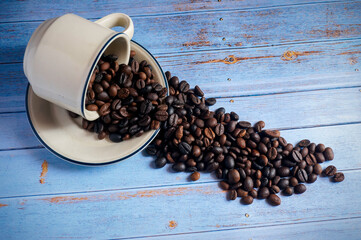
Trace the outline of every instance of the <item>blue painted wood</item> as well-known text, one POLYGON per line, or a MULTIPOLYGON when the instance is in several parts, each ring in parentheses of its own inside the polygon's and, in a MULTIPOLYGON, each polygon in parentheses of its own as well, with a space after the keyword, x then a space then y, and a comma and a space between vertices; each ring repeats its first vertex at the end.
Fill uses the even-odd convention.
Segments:
MULTIPOLYGON (((114 165, 99 167, 86 167, 70 164, 56 157, 45 149, 25 149, 14 151, 0 151, 0 204, 1 198, 8 197, 51 194, 116 190, 160 186, 182 185, 189 184, 189 173, 174 173, 168 165, 162 169, 154 169, 153 162, 153 158, 140 153, 129 159, 114 165), (42 166, 45 159, 48 164, 48 170, 44 178, 44 184, 40 184, 42 166)), ((288 130, 282 131, 281 135, 291 143, 295 144, 302 139, 307 138, 317 143, 321 142, 334 149, 335 157, 333 161, 322 164, 323 168, 333 163, 339 170, 361 169, 361 151, 358 138, 361 134, 361 124, 353 124, 338 126, 288 130)), ((202 173, 200 179, 196 184, 219 181, 214 176, 207 173, 202 173)), ((210 201, 209 204, 215 203, 210 201)), ((332 191, 332 196, 335 196, 332 191)))
MULTIPOLYGON (((19 239, 27 239, 27 237, 48 239, 53 237, 72 238, 121 238, 218 230, 233 228, 246 228, 276 224, 287 224, 345 218, 361 218, 361 191, 356 191, 359 187, 360 170, 345 172, 346 181, 339 183, 331 183, 328 178, 321 178, 315 184, 309 185, 307 191, 302 195, 296 195, 289 197, 282 197, 282 205, 273 208, 263 200, 255 200, 252 206, 245 206, 240 204, 238 198, 235 202, 226 200, 224 192, 220 190, 216 183, 200 184, 193 184, 188 186, 160 188, 150 188, 135 190, 113 191, 93 193, 28 197, 24 198, 10 198, 0 199, 0 204, 7 205, 0 208, 0 235, 9 238, 13 236, 19 239)), ((321 228, 319 237, 321 238, 323 230, 321 228)))
MULTIPOLYGON (((247 240, 252 239, 252 240, 275 239, 283 240, 296 239, 307 239, 311 240, 328 239, 343 239, 354 240, 359 239, 361 228, 361 218, 353 218, 351 219, 347 218, 345 219, 337 220, 333 219, 321 222, 313 222, 297 224, 292 224, 271 226, 261 227, 243 228, 235 230, 223 230, 200 233, 192 233, 175 235, 158 236, 155 238, 163 240, 167 239, 178 240, 176 239, 182 240, 205 239, 209 240, 216 239, 243 239, 247 240)), ((139 239, 147 239, 146 237, 139 239)))
MULTIPOLYGON (((253 95, 298 91, 357 86, 361 86, 361 71, 354 70, 361 70, 361 53, 360 49, 361 40, 304 44, 231 50, 200 52, 170 55, 158 55, 157 59, 164 70, 168 70, 189 82, 192 86, 199 85, 208 97, 223 97, 253 95), (290 58, 284 58, 290 54, 290 58)), ((15 64, 0 64, 0 78, 8 84, 0 84, 0 112, 24 111, 24 94, 28 83, 23 73, 23 67, 21 63, 15 64)))
MULTIPOLYGON (((299 92, 281 94, 230 98, 224 98, 218 99, 218 103, 211 108, 214 110, 219 107, 225 107, 229 112, 234 111, 238 113, 241 119, 253 122, 264 120, 267 128, 283 128, 281 129, 309 127, 321 125, 329 125, 347 123, 361 122, 361 97, 360 87, 356 88, 350 88, 327 90, 299 92)), ((40 146, 40 144, 32 133, 27 120, 25 112, 13 113, 0 114, 0 131, 7 140, 0 142, 0 150, 34 147, 40 146)))
POLYGON ((203 174, 198 182, 190 184, 185 173, 173 174, 167 169, 153 170, 150 157, 140 155, 116 165, 98 168, 89 168, 71 165, 53 156, 44 149, 21 149, 40 146, 27 125, 24 112, 0 115, 1 149, 15 149, 0 152, 0 239, 101 238, 153 237, 206 239, 243 238, 261 239, 270 238, 285 239, 302 237, 313 239, 336 238, 358 239, 360 233, 361 205, 359 185, 361 170, 359 139, 361 129, 360 118, 360 53, 361 26, 360 19, 361 1, 346 2, 317 0, 277 1, 262 0, 250 1, 154 1, 110 2, 101 0, 96 3, 72 2, 0 1, 0 80, 0 112, 24 111, 23 96, 26 81, 22 73, 21 63, 25 46, 32 33, 42 20, 72 11, 86 18, 96 19, 116 10, 133 16, 136 27, 135 38, 157 56, 165 70, 171 70, 182 78, 201 86, 209 96, 226 97, 219 100, 218 105, 239 112, 242 119, 253 121, 264 119, 270 128, 295 129, 282 131, 282 135, 292 143, 307 137, 316 142, 322 142, 334 149, 336 156, 332 164, 345 171, 346 181, 335 185, 324 178, 309 186, 307 191, 303 196, 283 197, 281 206, 274 208, 259 200, 251 206, 241 206, 238 201, 229 202, 217 185, 217 181, 212 175, 203 174), (43 178, 45 183, 40 184, 41 165, 45 159, 48 163, 48 171, 43 178))
POLYGON ((235 9, 263 8, 286 5, 294 5, 327 2, 339 2, 336 0, 279 0, 277 2, 270 0, 260 0, 246 1, 242 0, 232 1, 228 0, 216 1, 199 1, 189 0, 183 1, 171 0, 167 1, 157 0, 149 1, 135 0, 131 1, 119 0, 111 1, 101 0, 92 2, 92 4, 86 4, 76 1, 63 0, 54 2, 50 1, 18 1, 16 5, 10 0, 5 0, 0 2, 0 22, 26 21, 43 20, 49 18, 56 17, 71 12, 79 15, 85 18, 100 18, 112 12, 122 12, 132 16, 172 14, 186 12, 211 11, 235 9))
MULTIPOLYGON (((331 3, 315 5, 305 5, 243 11, 218 12, 193 14, 165 15, 142 17, 134 17, 135 31, 134 39, 155 54, 182 52, 200 50, 222 49, 282 44, 352 38, 361 38, 361 27, 359 15, 361 8, 361 2, 348 2, 346 3, 331 3)), ((0 39, 0 63, 21 62, 26 45, 31 35, 40 22, 23 22, 19 23, 8 23, 0 24, 2 35, 0 39)))

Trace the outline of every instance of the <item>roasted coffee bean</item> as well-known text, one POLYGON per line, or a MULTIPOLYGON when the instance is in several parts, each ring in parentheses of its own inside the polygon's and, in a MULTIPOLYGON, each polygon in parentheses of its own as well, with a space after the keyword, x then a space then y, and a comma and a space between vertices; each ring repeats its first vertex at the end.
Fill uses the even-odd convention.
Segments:
POLYGON ((324 150, 323 154, 325 158, 325 160, 333 160, 334 158, 334 154, 332 149, 328 147, 324 150))
POLYGON ((288 185, 289 187, 289 180, 287 179, 282 179, 278 182, 277 186, 282 190, 286 188, 288 185))
POLYGON ((197 96, 203 97, 204 96, 204 92, 202 91, 198 85, 196 85, 194 91, 197 96))
POLYGON ((310 140, 306 139, 302 140, 297 144, 299 147, 308 147, 310 143, 310 140))
POLYGON ((294 187, 294 192, 297 194, 301 194, 305 192, 306 190, 306 186, 303 184, 298 184, 298 185, 294 187))
POLYGON ((166 121, 168 118, 168 113, 165 111, 157 111, 155 114, 155 118, 160 121, 166 121))
POLYGON ((116 142, 117 143, 122 141, 123 140, 121 134, 115 133, 111 133, 109 134, 109 138, 112 142, 116 142))
POLYGON ((289 180, 289 185, 293 187, 294 187, 299 184, 299 183, 296 177, 291 177, 289 180))
POLYGON ((323 172, 324 175, 327 176, 334 176, 336 174, 337 170, 337 168, 335 166, 331 165, 327 167, 323 172))
POLYGON ((258 192, 258 198, 261 199, 265 199, 270 195, 270 191, 269 191, 268 187, 263 187, 259 189, 258 192))
POLYGON ((291 152, 292 158, 293 161, 298 163, 302 161, 302 156, 300 152, 295 150, 294 150, 291 152))
POLYGON ((325 160, 324 154, 320 152, 316 152, 314 155, 318 163, 322 163, 325 162, 326 158, 325 160))
POLYGON ((242 128, 250 128, 252 126, 250 122, 244 121, 239 121, 238 124, 239 127, 242 128))
POLYGON ((160 157, 155 160, 155 164, 156 168, 161 168, 165 166, 167 162, 166 158, 164 157, 160 157))
POLYGON ((175 163, 172 167, 173 170, 177 172, 182 172, 186 170, 186 165, 182 162, 177 162, 179 163, 175 163))
POLYGON ((272 185, 269 189, 270 193, 275 194, 279 193, 280 192, 280 188, 276 185, 272 185))
POLYGON ((98 106, 94 104, 89 104, 91 105, 87 105, 86 108, 88 111, 97 111, 98 110, 98 106))
MULTIPOLYGON (((251 191, 253 189, 254 183, 251 177, 247 176, 243 182, 243 186, 244 190, 249 191, 251 191)), ((238 171, 237 172, 238 174, 238 171)))
POLYGON ((200 176, 200 173, 196 171, 197 172, 192 173, 190 177, 190 178, 192 181, 196 181, 199 180, 200 176))
POLYGON ((263 130, 262 132, 267 136, 272 138, 276 138, 280 137, 280 132, 277 130, 263 130))
POLYGON ((227 182, 223 181, 221 181, 219 185, 220 185, 220 188, 224 190, 228 190, 229 188, 229 184, 227 182))
POLYGON ((229 199, 231 200, 235 200, 237 198, 237 194, 236 190, 231 190, 229 194, 229 199))
POLYGON ((303 169, 299 169, 297 172, 297 177, 300 183, 301 182, 307 182, 308 180, 308 176, 307 172, 303 169))
POLYGON ((314 183, 317 179, 317 175, 313 173, 312 173, 308 175, 308 178, 307 183, 314 183))
POLYGON ((313 167, 313 173, 317 174, 315 175, 320 175, 322 172, 322 166, 321 165, 317 163, 317 165, 316 163, 313 167))
POLYGON ((336 182, 342 182, 344 179, 345 178, 343 173, 341 172, 337 172, 333 177, 333 181, 336 182))
POLYGON ((288 177, 290 174, 290 168, 283 166, 281 168, 277 169, 277 172, 280 177, 288 177))
POLYGON ((249 205, 253 203, 253 197, 251 196, 244 196, 246 197, 242 197, 241 202, 242 204, 249 205))
POLYGON ((229 169, 228 176, 228 182, 232 184, 234 184, 240 181, 240 176, 239 172, 235 169, 231 169, 230 171, 229 169))
POLYGON ((277 206, 281 204, 281 199, 275 194, 270 194, 268 198, 267 199, 270 204, 274 206, 277 206))
POLYGON ((179 91, 184 93, 188 91, 190 87, 188 83, 185 81, 181 81, 178 86, 179 91))
POLYGON ((207 98, 205 101, 206 105, 209 106, 214 106, 212 105, 216 104, 216 99, 214 98, 207 98))
POLYGON ((294 191, 295 190, 291 187, 287 187, 283 190, 283 194, 287 196, 289 196, 293 195, 294 191))
POLYGON ((322 153, 323 152, 325 151, 325 145, 323 144, 318 144, 316 147, 315 151, 318 152, 322 153))

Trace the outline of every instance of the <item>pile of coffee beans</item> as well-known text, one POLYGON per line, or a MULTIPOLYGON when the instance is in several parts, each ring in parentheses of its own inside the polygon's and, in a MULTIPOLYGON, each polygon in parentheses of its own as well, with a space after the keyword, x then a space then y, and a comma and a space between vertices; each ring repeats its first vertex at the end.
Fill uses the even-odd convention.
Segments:
MULTIPOLYGON (((160 122, 167 120, 168 116, 167 110, 168 106, 162 103, 164 98, 167 94, 167 90, 154 80, 151 66, 145 60, 139 63, 134 59, 135 51, 131 51, 129 64, 118 64, 116 55, 112 55, 102 56, 98 63, 91 77, 87 91, 85 102, 87 111, 97 111, 101 117, 94 121, 88 121, 83 119, 82 126, 84 129, 97 133, 99 139, 104 139, 108 134, 110 140, 114 142, 120 142, 128 139, 134 136, 140 136, 145 132, 151 129, 155 130, 160 127, 160 122)), ((77 116, 71 113, 71 116, 75 117, 77 116)))
POLYGON ((212 98, 206 99, 202 90, 197 86, 192 90, 186 81, 181 81, 177 77, 165 72, 170 86, 170 96, 165 98, 167 120, 161 123, 161 131, 146 151, 151 155, 156 156, 155 165, 159 169, 168 163, 172 164, 172 169, 177 172, 192 172, 190 178, 193 182, 200 178, 199 171, 215 172, 217 177, 222 180, 219 187, 229 192, 229 199, 234 200, 239 196, 242 204, 251 204, 255 198, 266 199, 272 206, 281 205, 281 200, 277 194, 281 192, 287 196, 304 193, 306 189, 305 183, 314 183, 321 174, 333 177, 334 182, 343 181, 344 175, 337 172, 335 167, 331 166, 322 171, 321 162, 333 160, 334 154, 332 149, 321 144, 312 143, 306 139, 302 140, 295 146, 285 140, 278 130, 264 130, 265 123, 260 121, 253 125, 249 122, 239 120, 239 116, 234 112, 227 113, 225 109, 221 107, 214 111, 210 111, 208 106, 216 104, 216 99, 212 98))

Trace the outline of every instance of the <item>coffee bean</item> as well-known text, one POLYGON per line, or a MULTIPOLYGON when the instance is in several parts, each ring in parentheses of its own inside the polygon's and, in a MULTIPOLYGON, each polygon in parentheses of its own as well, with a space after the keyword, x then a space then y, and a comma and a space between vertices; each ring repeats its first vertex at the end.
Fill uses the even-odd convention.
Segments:
POLYGON ((185 171, 186 167, 184 163, 182 162, 177 162, 179 163, 175 163, 172 167, 173 170, 177 172, 181 172, 185 171))
POLYGON ((166 158, 164 157, 160 157, 155 160, 155 165, 157 168, 161 168, 165 166, 167 162, 166 158))
POLYGON ((291 187, 287 187, 283 190, 283 194, 287 196, 289 196, 293 195, 294 191, 295 190, 291 187))
POLYGON ((332 149, 328 147, 324 150, 323 154, 325 158, 325 159, 329 161, 329 160, 333 160, 334 158, 334 154, 332 149))
POLYGON ((229 199, 231 200, 235 200, 237 197, 237 191, 235 190, 231 190, 229 194, 229 199))
POLYGON ((234 184, 240 181, 240 175, 238 171, 234 169, 230 169, 232 170, 229 170, 228 175, 228 182, 232 184, 234 184))
POLYGON ((253 203, 253 197, 251 196, 244 196, 246 197, 242 197, 241 202, 242 203, 246 205, 249 205, 253 203))
POLYGON ((289 180, 287 179, 282 179, 278 182, 277 186, 282 190, 286 188, 288 185, 289 187, 289 180))
POLYGON ((265 122, 264 121, 261 121, 257 122, 254 126, 255 131, 257 132, 261 132, 262 130, 265 126, 265 122))
POLYGON ((178 147, 180 152, 183 154, 189 154, 191 151, 191 147, 188 143, 184 142, 181 142, 178 147))
POLYGON ((204 96, 204 92, 202 91, 198 85, 196 85, 194 91, 197 96, 203 97, 204 96))
MULTIPOLYGON (((178 115, 174 113, 175 114, 170 115, 168 118, 168 122, 169 126, 173 126, 173 127, 177 126, 178 122, 178 115)), ((164 113, 168 113, 166 112, 164 111, 164 113)))
POLYGON ((219 185, 220 185, 220 188, 224 190, 228 190, 229 188, 229 184, 227 182, 223 181, 221 181, 219 185))
POLYGON ((327 167, 323 172, 325 176, 334 176, 336 174, 337 170, 337 168, 335 166, 331 165, 327 167))
POLYGON ((309 146, 310 142, 310 140, 306 139, 302 140, 297 144, 299 147, 305 147, 309 146))
POLYGON ((244 121, 239 121, 238 124, 239 127, 242 128, 250 128, 252 126, 250 122, 244 121))
POLYGON ((157 111, 155 114, 155 118, 160 121, 166 121, 168 118, 168 113, 165 111, 157 111))
POLYGON ((178 86, 179 91, 184 93, 188 91, 190 87, 188 83, 185 81, 181 81, 178 86))
POLYGON ((281 204, 281 199, 275 194, 270 194, 268 198, 267 199, 270 204, 274 206, 277 206, 281 204))
POLYGON ((297 177, 300 183, 301 182, 306 182, 308 181, 308 177, 307 172, 303 169, 299 169, 297 173, 297 177))
POLYGON ((272 138, 276 138, 280 137, 280 132, 277 130, 263 130, 262 132, 267 136, 272 138))
POLYGON ((322 163, 325 162, 326 158, 325 160, 324 154, 320 152, 316 152, 315 155, 315 157, 318 163, 322 163))
POLYGON ((325 151, 325 145, 323 144, 319 144, 317 145, 315 150, 317 151, 315 152, 320 152, 321 153, 325 151))
POLYGON ((317 175, 313 173, 312 173, 308 175, 308 178, 307 183, 314 183, 317 179, 317 175))
POLYGON ((297 194, 301 194, 305 192, 306 190, 306 186, 303 184, 298 184, 298 185, 294 187, 294 192, 297 194))
POLYGON ((302 161, 302 156, 300 152, 295 150, 294 150, 291 152, 292 158, 293 161, 298 163, 302 161))
POLYGON ((281 177, 286 177, 290 175, 290 169, 287 167, 284 166, 278 169, 277 170, 278 175, 281 177))
POLYGON ((116 142, 117 143, 122 141, 122 136, 120 134, 116 133, 111 133, 110 135, 109 133, 109 138, 112 142, 116 142))
MULTIPOLYGON (((254 183, 251 177, 247 176, 243 182, 243 186, 244 190, 249 191, 251 191, 253 189, 254 183)), ((238 174, 238 171, 237 172, 238 174)))
POLYGON ((216 99, 214 98, 207 98, 205 101, 206 105, 209 106, 214 106, 212 105, 216 104, 216 99))
POLYGON ((192 181, 196 181, 199 180, 200 176, 200 173, 199 172, 195 172, 191 174, 190 178, 192 181))
POLYGON ((333 177, 333 181, 336 182, 342 182, 344 179, 345 178, 343 173, 341 172, 337 172, 333 177))
POLYGON ((317 163, 317 165, 316 163, 313 167, 313 173, 317 174, 315 175, 320 175, 322 172, 322 166, 321 165, 317 163))
POLYGON ((293 187, 294 187, 299 184, 299 183, 296 177, 291 177, 289 180, 289 185, 293 187))
POLYGON ((258 198, 261 199, 266 199, 270 194, 269 189, 267 187, 263 187, 259 189, 258 192, 258 198))
POLYGON ((98 110, 98 106, 94 104, 89 104, 91 105, 87 105, 86 108, 88 111, 97 111, 98 110))

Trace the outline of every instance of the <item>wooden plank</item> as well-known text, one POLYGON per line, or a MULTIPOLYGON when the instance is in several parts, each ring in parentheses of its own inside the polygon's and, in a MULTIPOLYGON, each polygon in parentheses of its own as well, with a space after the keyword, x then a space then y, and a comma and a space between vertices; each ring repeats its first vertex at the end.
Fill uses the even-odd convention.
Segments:
MULTIPOLYGON (((135 31, 134 39, 155 54, 182 52, 200 50, 222 49, 294 43, 302 42, 331 40, 361 37, 361 27, 359 15, 361 8, 361 2, 348 2, 346 3, 331 3, 315 5, 301 5, 276 8, 245 11, 235 11, 171 15, 165 15, 145 17, 134 17, 135 31)), ((0 40, 0 63, 21 62, 26 45, 31 35, 40 22, 21 22, 19 23, 6 23, 0 24, 0 30, 3 34, 0 40)))
MULTIPOLYGON (((0 197, 6 197, 36 195, 81 192, 109 190, 114 190, 160 186, 180 185, 189 184, 189 173, 180 173, 174 174, 169 165, 162 169, 154 169, 153 162, 153 158, 140 153, 129 159, 120 163, 108 166, 100 167, 86 167, 70 164, 56 157, 45 149, 26 149, 14 151, 0 151, 0 197), (47 163, 47 167, 42 166, 45 160, 47 163), (39 181, 43 178, 43 184, 39 181)), ((282 135, 291 143, 295 144, 302 139, 307 138, 317 143, 322 143, 333 148, 335 155, 335 159, 331 162, 327 162, 321 165, 325 167, 332 163, 340 170, 361 169, 361 151, 359 147, 358 140, 361 133, 361 124, 352 124, 350 125, 345 125, 307 129, 298 129, 282 131, 282 135)), ((219 181, 212 175, 203 172, 200 179, 197 183, 205 183, 219 181)))
MULTIPOLYGON (((300 92, 270 95, 254 96, 218 99, 218 103, 210 109, 214 109, 221 107, 225 107, 229 112, 234 111, 238 113, 241 119, 253 122, 264 120, 269 128, 280 128, 284 129, 291 128, 297 128, 348 123, 361 122, 361 107, 360 88, 343 88, 345 89, 322 90, 318 91, 300 92)), ((34 147, 41 145, 33 135, 24 112, 12 113, 0 114, 0 131, 7 140, 0 142, 0 150, 34 147)))
POLYGON ((55 2, 41 1, 20 1, 15 4, 10 0, 0 1, 0 22, 26 21, 43 20, 59 16, 67 13, 71 10, 72 13, 79 15, 85 18, 100 18, 112 12, 122 12, 131 16, 163 14, 173 14, 187 12, 191 12, 217 10, 242 9, 255 8, 262 8, 285 5, 293 5, 314 3, 327 2, 339 2, 335 0, 283 0, 276 1, 266 0, 244 1, 245 0, 229 1, 225 0, 221 1, 196 1, 192 0, 180 1, 175 0, 165 1, 160 0, 146 1, 138 0, 130 1, 118 0, 112 1, 100 0, 89 4, 85 2, 79 2, 64 0, 55 2))
POLYGON ((359 218, 361 214, 361 192, 357 191, 361 174, 361 170, 345 172, 345 181, 341 183, 331 183, 328 178, 319 179, 315 184, 309 185, 305 194, 288 197, 282 197, 282 205, 274 208, 263 201, 255 200, 252 206, 244 206, 239 203, 239 199, 229 202, 225 197, 225 193, 219 189, 216 183, 196 184, 181 187, 151 188, 136 190, 114 191, 78 194, 37 196, 22 198, 8 198, 0 199, 1 206, 0 211, 0 235, 7 239, 13 237, 20 239, 26 239, 30 236, 36 239, 61 238, 121 238, 218 230, 233 228, 246 228, 279 224, 288 224, 344 218, 359 218))
POLYGON ((353 218, 347 219, 332 219, 327 221, 317 222, 312 222, 297 224, 291 224, 261 227, 247 228, 243 228, 235 230, 217 231, 213 231, 201 233, 193 233, 174 235, 156 236, 157 239, 165 240, 166 239, 179 240, 206 239, 210 240, 215 239, 240 239, 253 240, 275 238, 280 240, 299 239, 307 239, 311 240, 322 239, 344 239, 353 240, 359 239, 361 228, 361 218, 353 218))
MULTIPOLYGON (((208 97, 224 97, 265 94, 296 91, 361 86, 361 53, 360 49, 361 40, 318 43, 312 43, 295 45, 228 50, 167 55, 158 55, 157 58, 164 71, 168 70, 189 82, 192 86, 199 85, 208 97)), ((21 63, 13 64, 0 64, 0 78, 8 84, 0 84, 0 112, 24 111, 24 95, 27 84, 23 71, 23 67, 21 63)))

